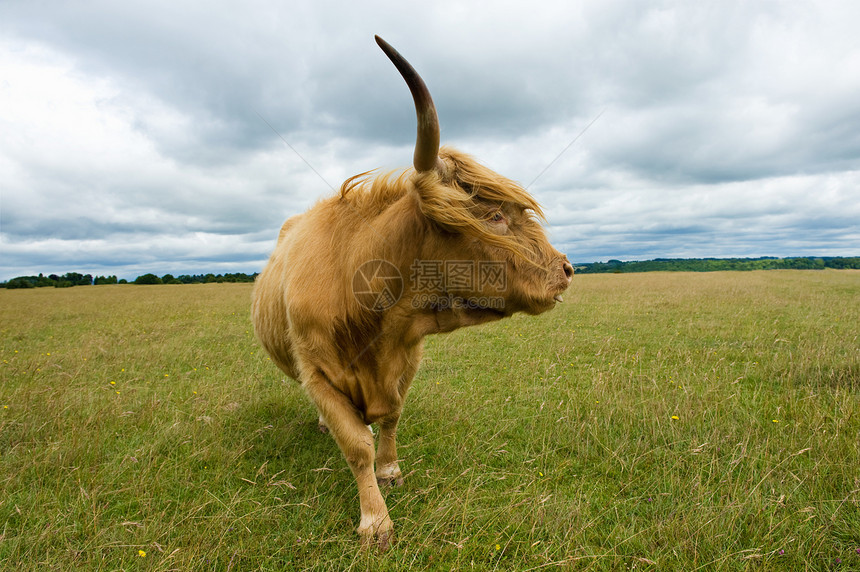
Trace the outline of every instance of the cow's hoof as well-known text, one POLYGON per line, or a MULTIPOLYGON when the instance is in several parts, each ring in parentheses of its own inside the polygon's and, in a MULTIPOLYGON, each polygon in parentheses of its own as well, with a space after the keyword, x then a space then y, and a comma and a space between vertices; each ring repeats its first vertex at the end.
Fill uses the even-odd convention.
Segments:
POLYGON ((381 552, 387 551, 394 542, 394 537, 393 524, 389 518, 386 518, 384 522, 376 527, 359 528, 357 531, 360 537, 362 548, 367 549, 375 548, 381 552))
POLYGON ((318 426, 319 432, 324 434, 328 434, 329 432, 329 428, 324 424, 319 422, 318 426))
POLYGON ((401 474, 396 476, 377 477, 378 484, 381 488, 386 487, 398 487, 404 485, 404 479, 401 474))
POLYGON ((379 467, 376 472, 376 476, 379 487, 391 486, 391 487, 404 485, 404 479, 398 464, 396 462, 385 466, 379 467))
POLYGON ((388 530, 377 535, 377 542, 378 550, 382 552, 386 551, 392 545, 394 541, 394 537, 393 528, 388 530))

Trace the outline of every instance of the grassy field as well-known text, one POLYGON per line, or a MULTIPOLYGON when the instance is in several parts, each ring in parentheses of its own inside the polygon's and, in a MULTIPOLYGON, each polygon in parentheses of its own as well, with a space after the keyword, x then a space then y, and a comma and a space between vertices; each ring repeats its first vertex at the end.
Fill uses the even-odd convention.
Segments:
POLYGON ((386 491, 398 541, 385 555, 358 549, 358 497, 351 474, 332 439, 316 431, 316 415, 296 383, 284 379, 256 344, 249 322, 250 285, 116 286, 0 291, 0 570, 402 570, 407 568, 439 570, 860 570, 860 271, 771 271, 748 273, 602 275, 576 276, 563 306, 537 318, 526 316, 428 339, 425 359, 410 393, 398 435, 406 486, 386 491))

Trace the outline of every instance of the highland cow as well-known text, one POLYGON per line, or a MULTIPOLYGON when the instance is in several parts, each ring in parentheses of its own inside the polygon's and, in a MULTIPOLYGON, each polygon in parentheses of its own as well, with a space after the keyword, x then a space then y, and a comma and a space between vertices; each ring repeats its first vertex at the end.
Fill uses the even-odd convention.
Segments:
POLYGON ((360 174, 345 181, 337 195, 321 201, 303 214, 290 218, 282 225, 275 249, 255 285, 252 310, 256 335, 273 360, 285 373, 299 382, 319 412, 320 428, 332 434, 357 481, 360 499, 360 521, 357 531, 363 542, 385 550, 393 539, 393 525, 378 485, 402 485, 403 479, 396 449, 396 430, 406 395, 420 362, 424 336, 501 319, 518 312, 539 314, 553 308, 571 281, 573 270, 566 257, 550 245, 541 222, 544 218, 540 206, 521 186, 485 167, 466 154, 440 145, 440 133, 435 106, 423 81, 406 59, 378 36, 377 43, 398 69, 412 92, 419 124, 412 168, 389 175, 360 174), (378 425, 378 448, 376 452, 370 424, 378 425))

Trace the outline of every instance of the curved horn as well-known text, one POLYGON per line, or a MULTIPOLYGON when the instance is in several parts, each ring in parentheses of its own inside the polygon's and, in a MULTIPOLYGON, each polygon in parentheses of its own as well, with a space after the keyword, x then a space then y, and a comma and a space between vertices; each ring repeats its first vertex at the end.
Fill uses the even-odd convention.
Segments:
POLYGON ((413 165, 417 171, 422 172, 437 169, 440 140, 440 130, 436 110, 428 89, 423 80, 411 65, 389 44, 377 35, 375 38, 377 43, 396 67, 406 82, 412 94, 415 105, 418 125, 416 142, 413 160, 413 165))

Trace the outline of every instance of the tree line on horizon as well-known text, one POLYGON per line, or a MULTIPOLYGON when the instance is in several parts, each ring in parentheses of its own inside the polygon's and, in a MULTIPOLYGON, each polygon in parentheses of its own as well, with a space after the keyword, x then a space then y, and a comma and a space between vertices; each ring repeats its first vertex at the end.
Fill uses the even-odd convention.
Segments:
POLYGON ((53 287, 61 288, 90 285, 126 284, 150 285, 167 284, 231 283, 252 282, 256 279, 257 273, 249 274, 240 273, 183 275, 175 276, 171 274, 166 274, 160 277, 155 274, 149 273, 142 275, 131 281, 119 279, 115 275, 109 276, 94 276, 90 274, 82 274, 74 272, 69 272, 61 276, 54 274, 46 276, 41 273, 37 276, 20 276, 0 284, 0 288, 14 289, 19 288, 53 287))
MULTIPOLYGON (((655 259, 646 261, 629 261, 611 260, 607 262, 581 263, 575 265, 575 271, 580 274, 601 273, 626 273, 660 271, 706 272, 713 271, 742 271, 788 269, 821 270, 826 268, 837 269, 860 269, 860 257, 762 257, 750 258, 655 259)), ((60 288, 85 285, 127 284, 149 285, 166 284, 232 283, 253 282, 257 275, 240 273, 183 275, 166 274, 160 277, 152 273, 143 274, 130 282, 113 276, 95 276, 73 272, 69 272, 60 276, 55 274, 17 277, 5 282, 0 282, 0 288, 14 289, 19 288, 54 287, 60 288)))
POLYGON ((575 265, 575 271, 582 274, 597 273, 627 273, 661 271, 684 271, 691 272, 774 270, 785 269, 822 270, 826 268, 837 269, 860 269, 860 257, 793 257, 787 258, 761 257, 759 258, 743 258, 657 259, 645 261, 630 261, 610 260, 604 263, 598 262, 575 265))

